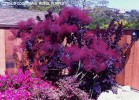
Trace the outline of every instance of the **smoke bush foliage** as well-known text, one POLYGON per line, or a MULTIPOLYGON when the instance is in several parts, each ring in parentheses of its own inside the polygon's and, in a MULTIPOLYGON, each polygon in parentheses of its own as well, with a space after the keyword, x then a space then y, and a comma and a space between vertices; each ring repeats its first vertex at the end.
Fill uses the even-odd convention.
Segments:
POLYGON ((122 23, 119 23, 118 26, 114 25, 115 21, 113 19, 106 30, 102 32, 99 28, 98 24, 95 32, 84 27, 89 24, 92 20, 86 13, 78 8, 74 7, 64 7, 59 13, 58 15, 54 15, 50 10, 45 16, 45 18, 43 21, 38 15, 37 18, 38 22, 31 18, 26 21, 22 21, 18 23, 19 29, 18 33, 14 33, 15 37, 20 38, 23 40, 22 46, 23 50, 27 52, 27 56, 28 64, 27 66, 21 66, 25 69, 31 67, 35 70, 40 73, 42 79, 51 80, 53 84, 61 78, 64 77, 63 72, 66 69, 68 69, 68 76, 78 75, 77 81, 79 81, 79 88, 89 93, 91 98, 97 98, 100 93, 107 90, 112 88, 116 83, 114 79, 116 74, 118 74, 122 69, 125 62, 125 58, 123 48, 118 45, 118 43, 123 33, 122 23))

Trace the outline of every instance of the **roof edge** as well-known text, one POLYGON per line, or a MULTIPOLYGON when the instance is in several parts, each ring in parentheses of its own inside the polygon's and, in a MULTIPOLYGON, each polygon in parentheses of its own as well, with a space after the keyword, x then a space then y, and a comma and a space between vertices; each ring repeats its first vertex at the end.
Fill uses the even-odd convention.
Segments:
POLYGON ((10 25, 4 24, 0 24, 0 29, 12 29, 10 28, 14 29, 18 29, 17 25, 10 25))

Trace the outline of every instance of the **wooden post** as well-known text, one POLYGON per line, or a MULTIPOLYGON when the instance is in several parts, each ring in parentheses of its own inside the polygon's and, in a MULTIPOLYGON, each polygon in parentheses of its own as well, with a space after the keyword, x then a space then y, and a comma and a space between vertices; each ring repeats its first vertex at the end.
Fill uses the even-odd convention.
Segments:
POLYGON ((5 75, 6 66, 5 65, 5 31, 2 29, 0 29, 0 75, 5 75))

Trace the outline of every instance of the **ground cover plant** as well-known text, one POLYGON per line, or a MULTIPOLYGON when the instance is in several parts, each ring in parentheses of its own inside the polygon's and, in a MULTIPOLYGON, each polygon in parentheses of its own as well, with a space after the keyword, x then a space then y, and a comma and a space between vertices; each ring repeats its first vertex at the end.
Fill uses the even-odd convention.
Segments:
POLYGON ((7 73, 6 76, 0 76, 0 99, 3 100, 66 100, 89 100, 89 95, 85 92, 78 88, 79 83, 78 82, 74 82, 76 81, 76 77, 75 76, 71 77, 67 77, 63 79, 58 81, 57 84, 59 85, 58 89, 56 86, 52 85, 51 81, 45 81, 40 78, 37 77, 32 73, 28 70, 24 72, 23 73, 22 69, 19 69, 17 74, 11 75, 7 73), (76 99, 73 99, 74 98, 76 99))
MULTIPOLYGON (((6 80, 10 80, 12 77, 14 81, 15 80, 14 76, 6 76, 4 80, 0 81, 3 85, 6 81, 5 89, 1 89, 1 95, 5 95, 8 90, 10 91, 20 89, 20 85, 23 91, 25 90, 26 95, 30 95, 34 100, 35 97, 33 98, 35 91, 32 93, 34 86, 29 84, 33 84, 39 87, 35 90, 40 92, 36 94, 43 100, 75 100, 89 100, 89 98, 96 99, 102 92, 107 90, 112 89, 112 87, 116 85, 115 78, 116 75, 121 72, 124 66, 126 59, 126 57, 123 52, 127 45, 119 46, 119 42, 123 34, 123 30, 122 23, 115 24, 115 20, 112 20, 108 27, 105 31, 100 31, 99 26, 100 25, 96 25, 96 29, 95 31, 85 28, 92 20, 90 16, 88 16, 86 12, 79 9, 75 7, 63 7, 63 8, 58 15, 54 15, 50 9, 46 15, 43 21, 38 15, 36 18, 37 22, 31 18, 26 21, 22 21, 17 24, 19 28, 18 32, 13 32, 15 38, 21 38, 23 41, 21 46, 19 47, 23 49, 23 54, 26 54, 22 62, 20 68, 21 66, 22 71, 15 75, 17 77, 22 81, 18 87, 13 83, 14 87, 9 85, 6 80), (25 79, 17 75, 21 72, 24 77, 26 77, 26 73, 29 69, 33 69, 33 74, 35 78, 29 77, 25 79), (52 93, 48 93, 47 91, 55 93, 55 96, 49 96, 52 93), (28 84, 25 84, 26 80, 30 80, 28 84), (56 87, 56 90, 51 89, 52 87, 56 87), (45 91, 38 90, 40 87, 43 90, 45 91), (51 84, 48 85, 48 82, 51 82, 51 84), (22 87, 27 86, 27 89, 22 87), (45 99, 41 96, 44 95, 45 99), (37 83, 31 83, 33 82, 39 82, 37 83), (55 92, 59 90, 59 93, 55 92), (55 97, 57 98, 51 98, 55 97)), ((18 49, 15 50, 18 51, 18 49)))

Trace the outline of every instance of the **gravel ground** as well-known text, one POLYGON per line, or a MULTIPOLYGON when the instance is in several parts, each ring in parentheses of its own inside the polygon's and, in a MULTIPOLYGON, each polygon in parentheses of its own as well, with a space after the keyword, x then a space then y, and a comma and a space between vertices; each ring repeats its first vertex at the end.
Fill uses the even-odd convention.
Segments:
POLYGON ((117 94, 113 94, 113 92, 112 91, 104 92, 99 96, 97 100, 139 100, 139 91, 131 89, 129 86, 124 86, 117 89, 117 94))

